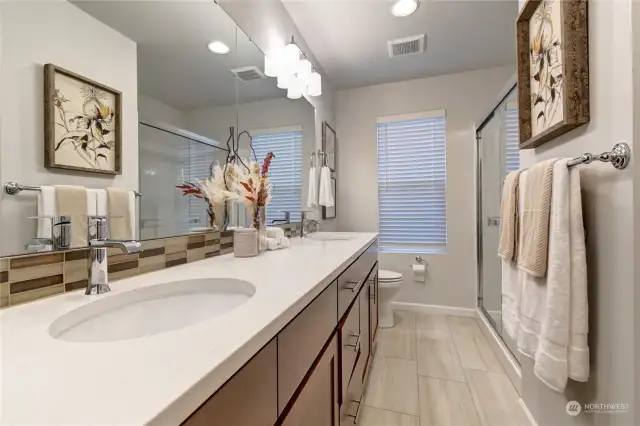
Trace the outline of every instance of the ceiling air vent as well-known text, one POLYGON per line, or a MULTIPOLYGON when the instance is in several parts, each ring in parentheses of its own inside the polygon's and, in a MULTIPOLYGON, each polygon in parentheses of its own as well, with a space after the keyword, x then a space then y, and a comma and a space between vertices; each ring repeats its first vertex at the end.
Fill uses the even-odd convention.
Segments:
POLYGON ((425 48, 425 34, 414 36, 393 40, 388 41, 388 46, 389 56, 392 58, 423 53, 425 48))
POLYGON ((262 79, 266 77, 260 69, 255 66, 249 66, 233 69, 231 71, 239 81, 244 82, 252 81, 262 79))

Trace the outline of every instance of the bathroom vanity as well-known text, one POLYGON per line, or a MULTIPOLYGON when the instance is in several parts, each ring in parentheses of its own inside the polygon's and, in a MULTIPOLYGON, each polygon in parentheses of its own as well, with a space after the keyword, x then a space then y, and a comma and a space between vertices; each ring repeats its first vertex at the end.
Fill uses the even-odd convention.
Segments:
POLYGON ((111 293, 99 296, 86 296, 80 292, 69 293, 0 312, 3 329, 3 414, 0 425, 22 423, 216 426, 238 425, 249 426, 292 425, 321 426, 356 424, 372 357, 378 323, 377 234, 351 233, 318 239, 293 239, 291 248, 247 259, 225 255, 114 282, 111 293), (219 315, 176 328, 171 323, 183 313, 190 317, 189 306, 171 306, 167 314, 147 319, 153 332, 129 333, 129 324, 113 325, 128 331, 122 340, 112 334, 102 340, 100 326, 91 334, 68 341, 57 323, 64 322, 66 327, 100 313, 104 306, 131 303, 136 294, 160 294, 183 283, 192 286, 199 281, 226 279, 248 282, 254 289, 246 302, 219 315), (168 331, 158 332, 166 324, 168 331))

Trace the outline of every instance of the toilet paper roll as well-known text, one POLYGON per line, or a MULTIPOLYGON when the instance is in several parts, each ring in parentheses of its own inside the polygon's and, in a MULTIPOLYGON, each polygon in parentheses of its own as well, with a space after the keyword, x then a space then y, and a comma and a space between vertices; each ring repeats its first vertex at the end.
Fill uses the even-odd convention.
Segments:
POLYGON ((424 283, 426 282, 426 265, 422 264, 414 264, 412 265, 413 277, 414 281, 424 283))

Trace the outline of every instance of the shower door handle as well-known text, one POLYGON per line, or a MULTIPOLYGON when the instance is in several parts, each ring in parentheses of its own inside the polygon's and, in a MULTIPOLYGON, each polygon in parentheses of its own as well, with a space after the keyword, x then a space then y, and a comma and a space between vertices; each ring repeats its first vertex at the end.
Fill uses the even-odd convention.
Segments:
POLYGON ((487 220, 487 225, 488 227, 495 226, 499 226, 500 222, 500 218, 496 216, 494 217, 488 217, 487 220))

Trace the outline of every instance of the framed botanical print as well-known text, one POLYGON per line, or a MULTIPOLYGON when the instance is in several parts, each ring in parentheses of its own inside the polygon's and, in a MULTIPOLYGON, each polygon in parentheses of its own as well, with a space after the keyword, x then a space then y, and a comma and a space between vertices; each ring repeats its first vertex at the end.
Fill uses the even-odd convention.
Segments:
POLYGON ((121 174, 122 162, 122 94, 116 90, 54 65, 48 64, 44 66, 45 167, 115 175, 121 174))
POLYGON ((326 157, 327 165, 332 172, 336 172, 336 133, 334 129, 326 122, 323 122, 322 135, 322 150, 327 154, 326 157))
POLYGON ((520 149, 535 148, 573 129, 589 122, 590 116, 589 93, 589 77, 587 0, 528 0, 516 22, 517 32, 518 102, 519 111, 520 149))

